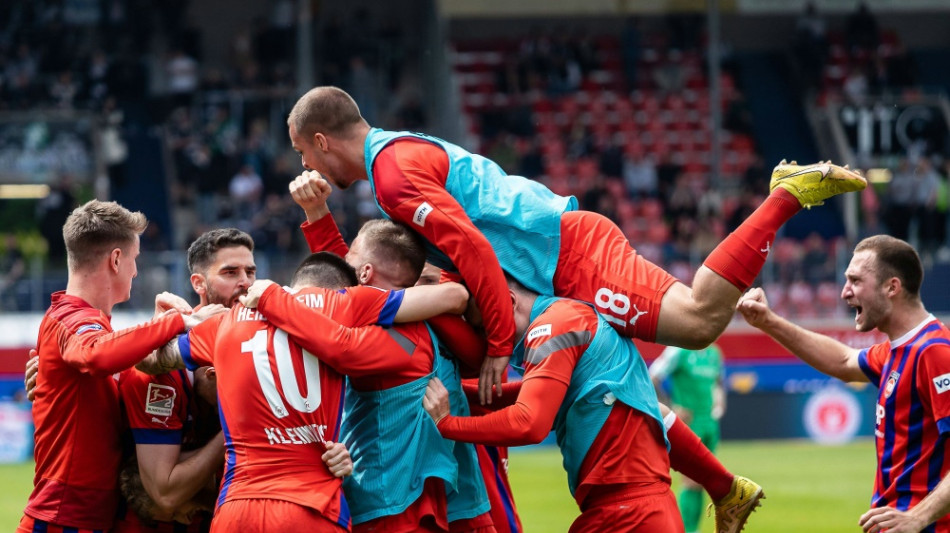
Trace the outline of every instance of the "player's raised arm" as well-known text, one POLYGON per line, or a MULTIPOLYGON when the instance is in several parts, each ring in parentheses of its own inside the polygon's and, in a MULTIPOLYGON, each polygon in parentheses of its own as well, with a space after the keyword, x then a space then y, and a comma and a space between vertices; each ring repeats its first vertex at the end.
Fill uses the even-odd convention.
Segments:
POLYGON ((383 329, 376 326, 345 327, 322 313, 303 304, 276 284, 268 280, 257 280, 249 289, 247 295, 242 296, 242 301, 255 306, 265 316, 271 324, 287 333, 293 341, 325 363, 344 374, 356 376, 404 369, 411 354, 400 348, 399 343, 383 329))
MULTIPOLYGON (((181 335, 173 338, 153 351, 143 359, 135 364, 135 368, 147 374, 154 375, 165 373, 177 369, 183 369, 187 366, 181 350, 181 345, 190 346, 188 335, 181 335)), ((206 328, 216 327, 216 323, 224 317, 229 309, 219 304, 213 304, 200 307, 191 315, 185 317, 187 329, 191 331, 202 326, 206 328)))
POLYGON ((110 375, 129 368, 144 358, 142 354, 147 354, 163 345, 186 329, 183 316, 176 311, 170 310, 161 316, 137 326, 108 333, 101 325, 95 324, 79 325, 76 334, 67 338, 67 347, 63 352, 63 358, 68 364, 92 375, 101 377, 110 375))
POLYGON ((330 185, 315 171, 305 171, 289 184, 290 196, 303 210, 307 220, 301 224, 301 229, 307 242, 311 252, 327 251, 342 256, 346 255, 348 248, 326 204, 328 198, 331 192, 330 185))
POLYGON ((444 314, 461 315, 466 309, 469 299, 469 294, 466 288, 458 283, 448 282, 436 285, 416 286, 405 289, 402 302, 395 316, 395 322, 400 323, 422 321, 444 314))
POLYGON ((796 356, 823 373, 840 379, 845 382, 870 381, 860 367, 858 360, 859 351, 825 335, 807 330, 779 316, 769 307, 764 291, 760 288, 753 288, 743 295, 737 303, 737 309, 747 322, 769 335, 796 356))

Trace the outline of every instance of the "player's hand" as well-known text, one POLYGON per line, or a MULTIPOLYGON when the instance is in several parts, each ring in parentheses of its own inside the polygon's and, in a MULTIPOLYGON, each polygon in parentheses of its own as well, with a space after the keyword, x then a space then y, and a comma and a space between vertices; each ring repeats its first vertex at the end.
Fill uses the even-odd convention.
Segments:
POLYGON ((24 387, 26 391, 27 399, 32 402, 35 398, 35 391, 37 383, 38 371, 38 353, 36 349, 30 349, 29 353, 30 357, 26 364, 25 368, 24 387))
POLYGON ((447 390, 439 379, 435 377, 429 380, 423 400, 423 406, 432 418, 436 425, 444 418, 450 414, 450 408, 449 395, 447 390))
POLYGON ((502 379, 505 374, 510 357, 507 356, 503 357, 485 357, 482 364, 479 380, 479 398, 482 405, 490 405, 492 402, 492 387, 494 386, 496 393, 499 397, 502 395, 502 379))
POLYGON ((767 321, 773 312, 770 310, 764 289, 757 287, 751 289, 741 296, 736 305, 737 310, 750 325, 761 328, 767 321))
POLYGON ((263 293, 269 286, 276 284, 273 281, 264 279, 258 279, 247 289, 247 293, 239 297, 241 303, 246 307, 251 308, 256 308, 263 293))
POLYGON ((331 213, 327 206, 327 201, 332 189, 328 182, 316 171, 304 171, 289 184, 289 190, 294 201, 304 210, 308 222, 313 222, 331 213))
POLYGON ((333 475, 341 478, 353 474, 353 463, 350 455, 345 445, 341 443, 335 443, 327 440, 325 444, 327 450, 321 457, 333 475))
POLYGON ((900 511, 890 507, 879 507, 870 510, 863 514, 859 520, 859 524, 865 533, 876 533, 882 531, 889 533, 918 533, 928 525, 923 519, 916 516, 909 512, 900 511))
POLYGON ((219 304, 210 304, 197 307, 192 314, 182 314, 182 316, 187 330, 189 330, 211 317, 223 313, 228 312, 229 308, 219 304))
POLYGON ((190 314, 193 310, 192 306, 183 298, 170 292, 163 292, 155 296, 155 310, 154 315, 156 318, 172 308, 182 314, 190 314))

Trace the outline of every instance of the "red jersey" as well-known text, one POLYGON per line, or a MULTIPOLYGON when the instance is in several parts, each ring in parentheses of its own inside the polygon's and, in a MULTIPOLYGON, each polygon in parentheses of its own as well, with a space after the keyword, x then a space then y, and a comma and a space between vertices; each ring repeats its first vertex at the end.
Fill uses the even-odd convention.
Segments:
POLYGON ((292 295, 275 285, 264 292, 258 306, 267 310, 270 320, 258 311, 240 305, 201 324, 179 343, 188 366, 215 365, 218 377, 219 407, 226 446, 226 469, 218 504, 237 499, 268 499, 283 500, 318 510, 323 516, 349 528, 349 513, 341 489, 341 480, 332 476, 320 457, 325 450, 319 444, 327 440, 337 441, 343 396, 343 372, 387 371, 405 363, 393 355, 393 347, 400 346, 398 340, 381 328, 347 329, 325 316, 329 314, 355 323, 390 322, 401 301, 401 291, 391 292, 364 286, 340 291, 317 288, 306 289, 292 295))
MULTIPOLYGON (((915 506, 935 488, 938 482, 950 472, 950 449, 946 444, 950 428, 950 330, 931 315, 923 323, 898 339, 877 344, 860 352, 858 360, 861 368, 871 381, 879 386, 875 431, 878 466, 872 503, 873 507, 889 506, 905 511, 915 506)), ((950 515, 937 522, 934 531, 950 533, 950 515)))
POLYGON ((325 517, 348 528, 349 517, 340 479, 333 476, 321 458, 326 440, 336 441, 342 407, 343 379, 341 375, 306 352, 283 332, 270 325, 258 312, 237 305, 229 313, 213 317, 192 330, 179 344, 190 367, 214 365, 218 376, 218 397, 220 417, 225 439, 225 472, 218 499, 218 507, 231 500, 250 499, 272 499, 286 501, 317 510, 325 517))
POLYGON ((179 370, 153 376, 132 368, 121 373, 119 377, 119 387, 124 413, 135 444, 160 444, 181 445, 184 450, 193 449, 205 443, 207 439, 200 442, 194 434, 195 426, 195 402, 193 386, 194 375, 188 370, 179 370))
MULTIPOLYGON (((550 329, 550 334, 525 337, 524 350, 546 355, 526 361, 521 389, 515 404, 487 415, 478 417, 445 417, 438 425, 443 435, 454 440, 504 446, 531 444, 539 441, 549 433, 571 381, 574 369, 597 333, 598 320, 595 311, 585 304, 569 300, 558 300, 533 320, 527 331, 537 328, 550 329), (565 342, 564 339, 587 339, 582 342, 565 342)), ((581 468, 575 498, 581 506, 588 493, 597 486, 622 484, 648 487, 660 483, 670 484, 669 461, 662 432, 650 417, 617 401, 588 452, 581 468)))
POLYGON ((182 317, 176 313, 130 328, 113 332, 109 316, 81 299, 61 291, 52 295, 52 302, 41 323, 37 344, 39 355, 39 380, 32 409, 36 429, 34 455, 36 462, 34 488, 25 511, 28 516, 58 525, 92 529, 109 529, 114 521, 118 500, 118 471, 121 458, 119 391, 113 374, 130 367, 185 329, 182 317))
MULTIPOLYGON (((121 373, 119 377, 119 389, 123 409, 133 444, 164 445, 178 445, 184 451, 196 449, 207 443, 220 429, 216 415, 213 419, 206 414, 200 419, 194 388, 194 376, 191 371, 179 370, 157 375, 150 375, 133 368, 121 373)), ((186 526, 177 522, 144 522, 131 510, 120 511, 112 533, 123 531, 152 531, 156 532, 185 530, 199 532, 208 530, 211 520, 210 513, 199 511, 195 513, 190 525, 186 526)), ((137 453, 133 445, 129 453, 137 453)))
POLYGON ((373 163, 376 198, 381 209, 395 221, 403 223, 417 232, 447 256, 455 266, 466 283, 483 316, 488 338, 488 356, 510 356, 514 338, 514 318, 504 274, 490 243, 472 222, 462 207, 445 188, 449 167, 448 155, 441 147, 423 140, 412 138, 399 138, 381 150, 373 163), (423 226, 413 222, 416 212, 427 203, 431 209, 423 226))

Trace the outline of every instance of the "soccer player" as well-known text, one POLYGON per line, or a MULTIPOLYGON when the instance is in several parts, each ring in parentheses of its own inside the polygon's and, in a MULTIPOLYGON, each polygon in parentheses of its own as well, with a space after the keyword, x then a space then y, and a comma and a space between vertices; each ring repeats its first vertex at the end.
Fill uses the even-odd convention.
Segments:
POLYGON ((947 445, 950 428, 950 381, 950 330, 925 309, 919 296, 924 272, 918 254, 908 243, 885 234, 867 238, 858 243, 845 274, 845 283, 840 297, 855 310, 855 330, 865 332, 876 329, 887 336, 888 340, 863 350, 854 349, 834 339, 802 328, 778 316, 769 308, 764 292, 759 287, 748 291, 737 304, 738 310, 749 323, 771 336, 799 358, 822 372, 847 382, 869 381, 879 387, 875 429, 878 464, 870 510, 861 516, 859 522, 866 532, 950 532, 950 450, 947 445))
POLYGON ((438 380, 431 380, 423 403, 444 436, 455 440, 501 446, 512 446, 540 443, 554 427, 571 491, 582 512, 572 526, 571 532, 614 530, 670 533, 684 530, 670 486, 669 461, 660 410, 643 361, 632 342, 621 337, 591 306, 577 301, 535 294, 511 279, 510 288, 517 334, 522 338, 512 357, 512 365, 525 373, 516 403, 479 418, 451 416, 448 395, 438 380))
MULTIPOLYGON (((223 464, 224 448, 217 413, 216 379, 215 368, 203 367, 194 371, 180 370, 154 375, 150 375, 133 368, 122 373, 119 378, 119 389, 135 448, 134 459, 138 466, 141 483, 155 509, 151 517, 172 516, 213 480, 223 464)), ((216 304, 225 307, 232 307, 255 279, 256 269, 253 253, 254 243, 250 235, 234 228, 207 230, 189 246, 187 257, 191 283, 201 306, 216 304)), ((206 530, 211 517, 203 512, 195 512, 193 516, 195 525, 206 530)), ((138 521, 135 513, 120 513, 119 522, 130 522, 129 529, 138 521)))
POLYGON ((577 210, 577 199, 557 196, 537 182, 506 174, 496 163, 443 140, 419 134, 371 128, 348 93, 334 87, 316 87, 301 97, 288 116, 289 136, 306 169, 319 171, 331 184, 344 189, 357 180, 369 180, 381 213, 414 229, 428 241, 431 262, 442 268, 456 268, 471 290, 488 331, 489 349, 481 379, 483 401, 489 401, 491 383, 498 387, 513 344, 514 328, 503 270, 534 292, 568 297, 591 303, 624 335, 692 349, 704 347, 719 337, 733 316, 736 301, 759 273, 781 225, 803 207, 820 204, 833 195, 865 188, 866 179, 848 170, 826 163, 804 167, 782 163, 773 170, 770 197, 743 224, 711 253, 689 287, 638 255, 618 227, 601 215, 577 210))
MULTIPOLYGON (((315 172, 307 172, 290 183, 291 195, 304 211, 307 220, 300 225, 311 251, 330 251, 346 257, 349 264, 357 270, 360 283, 396 290, 409 285, 437 285, 441 276, 441 270, 432 271, 429 264, 419 270, 418 263, 425 256, 418 238, 405 228, 389 221, 377 220, 366 222, 348 248, 326 206, 330 186, 315 172), (435 277, 432 283, 419 283, 427 270, 435 277)), ((447 505, 450 532, 485 531, 493 524, 495 531, 504 532, 522 530, 507 479, 507 451, 478 449, 470 445, 456 445, 453 451, 459 466, 459 490, 449 494, 447 505), (487 500, 487 511, 483 494, 487 500)), ((484 340, 456 316, 457 321, 450 320, 451 314, 429 320, 441 340, 446 340, 450 346, 441 346, 441 350, 450 352, 461 360, 461 365, 452 372, 443 372, 442 378, 453 381, 449 386, 457 396, 458 414, 469 415, 467 402, 462 402, 461 383, 455 374, 461 375, 469 368, 478 369, 484 354, 484 340)), ((363 474, 370 479, 375 475, 371 470, 363 474)), ((447 364, 442 370, 453 370, 447 364)))
MULTIPOLYGON (((692 431, 698 435, 704 445, 712 452, 716 450, 720 435, 719 420, 725 411, 725 395, 722 383, 722 354, 718 346, 714 344, 700 350, 689 350, 669 346, 650 366, 649 373, 661 402, 671 405, 676 417, 686 423, 692 431), (666 397, 661 384, 670 377, 670 401, 664 402, 666 397)), ((686 532, 698 532, 703 504, 702 486, 684 475, 678 501, 686 532)))
POLYGON ((110 321, 113 306, 129 299, 132 280, 136 275, 139 238, 148 223, 143 214, 126 210, 117 203, 92 200, 74 210, 64 224, 63 235, 67 251, 68 277, 66 290, 52 294, 52 302, 41 323, 38 340, 38 372, 44 377, 37 384, 33 406, 36 469, 34 488, 17 530, 21 532, 68 529, 75 531, 107 530, 112 527, 118 502, 118 474, 121 457, 119 392, 113 374, 130 367, 150 353, 199 321, 187 304, 164 293, 156 297, 157 318, 135 327, 113 332, 110 321))

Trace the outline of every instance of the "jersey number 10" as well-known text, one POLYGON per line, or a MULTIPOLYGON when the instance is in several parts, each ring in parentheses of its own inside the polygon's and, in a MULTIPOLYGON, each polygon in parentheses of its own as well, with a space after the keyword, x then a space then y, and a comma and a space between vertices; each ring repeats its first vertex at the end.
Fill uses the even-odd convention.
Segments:
POLYGON ((263 329, 256 332, 253 338, 241 344, 242 353, 252 353, 255 370, 264 395, 274 416, 280 418, 287 416, 288 412, 285 402, 298 412, 309 413, 313 412, 321 405, 321 395, 319 362, 316 357, 307 351, 302 349, 307 396, 303 397, 300 392, 291 355, 287 333, 279 329, 274 331, 273 340, 273 351, 283 395, 278 392, 271 366, 267 338, 267 330, 263 329))

